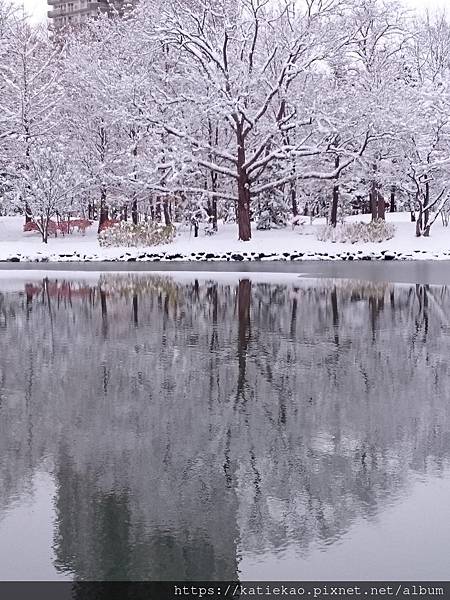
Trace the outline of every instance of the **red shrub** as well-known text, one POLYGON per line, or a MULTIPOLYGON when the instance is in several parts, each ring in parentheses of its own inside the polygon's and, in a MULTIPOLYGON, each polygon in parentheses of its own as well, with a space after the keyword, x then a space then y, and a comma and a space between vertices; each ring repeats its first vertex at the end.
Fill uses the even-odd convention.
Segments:
POLYGON ((23 227, 23 230, 24 232, 39 231, 38 227, 36 223, 32 221, 28 221, 23 227))
POLYGON ((70 225, 68 221, 59 221, 57 225, 58 230, 64 235, 70 233, 70 225))
POLYGON ((48 233, 50 234, 54 234, 55 238, 57 236, 58 230, 58 225, 55 221, 51 220, 49 220, 48 223, 48 233))
MULTIPOLYGON (((68 234, 76 228, 80 232, 84 234, 86 229, 92 225, 92 222, 86 219, 75 219, 70 221, 59 221, 58 223, 52 220, 49 220, 48 227, 48 232, 56 236, 58 232, 62 233, 63 235, 68 234)), ((23 227, 23 232, 38 232, 39 230, 38 225, 33 221, 28 221, 23 227)), ((104 227, 109 227, 116 223, 117 221, 105 221, 104 227)))
POLYGON ((92 222, 86 219, 75 219, 70 222, 70 223, 73 228, 75 228, 76 227, 79 232, 85 233, 86 229, 92 225, 92 222))

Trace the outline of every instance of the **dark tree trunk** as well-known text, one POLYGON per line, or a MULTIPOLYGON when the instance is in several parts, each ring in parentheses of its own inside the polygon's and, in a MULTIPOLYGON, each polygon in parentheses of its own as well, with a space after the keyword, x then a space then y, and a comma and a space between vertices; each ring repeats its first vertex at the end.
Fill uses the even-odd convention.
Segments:
POLYGON ((251 238, 250 209, 250 195, 249 190, 246 186, 248 185, 245 175, 239 178, 238 187, 238 226, 239 240, 244 241, 249 241, 251 238))
POLYGON ((218 231, 217 214, 217 198, 213 196, 212 201, 212 226, 213 230, 217 232, 218 231))
POLYGON ((416 222, 416 237, 421 237, 422 234, 420 224, 419 218, 416 222))
POLYGON ((27 321, 29 321, 31 310, 32 312, 33 305, 32 307, 33 299, 33 295, 27 287, 27 285, 25 285, 26 295, 26 317, 27 321))
POLYGON ((395 194, 396 190, 394 185, 391 189, 390 198, 390 212, 396 212, 395 194))
POLYGON ((138 223, 138 205, 137 200, 135 197, 132 202, 131 211, 132 223, 135 225, 139 224, 138 223))
POLYGON ((292 339, 296 338, 295 337, 297 322, 297 314, 298 302, 296 297, 294 297, 293 300, 291 313, 290 328, 290 338, 292 339))
POLYGON ((371 209, 372 221, 376 221, 378 214, 378 195, 377 184, 375 180, 372 181, 372 182, 370 194, 370 205, 371 209))
POLYGON ((168 201, 167 197, 164 197, 163 200, 163 209, 165 225, 167 226, 171 225, 171 220, 168 205, 168 201))
POLYGON ((105 186, 102 186, 101 189, 100 207, 99 222, 99 226, 98 231, 100 232, 103 224, 108 220, 108 208, 106 202, 107 194, 105 186))
POLYGON ((429 210, 426 208, 429 206, 430 192, 430 187, 428 181, 425 185, 425 195, 423 208, 424 210, 424 226, 426 229, 428 224, 429 218, 429 210))
MULTIPOLYGON (((299 212, 298 208, 297 195, 297 187, 296 182, 295 180, 290 183, 290 193, 291 203, 292 213, 294 218, 298 216, 299 212)), ((295 165, 292 170, 292 175, 295 175, 295 165)))
MULTIPOLYGON (((218 231, 217 220, 217 199, 214 195, 208 202, 208 212, 210 219, 213 231, 218 231)), ((216 193, 217 190, 217 173, 211 172, 211 190, 216 193)))
POLYGON ((429 301, 428 303, 429 285, 424 285, 423 288, 423 305, 424 327, 424 331, 425 341, 428 334, 429 324, 428 307, 429 301))
POLYGON ((237 399, 242 399, 244 396, 246 377, 246 362, 248 345, 250 338, 250 314, 251 292, 251 281, 247 279, 239 280, 238 293, 238 371, 237 394, 237 399))
POLYGON ((102 319, 102 334, 105 338, 108 332, 108 323, 107 304, 106 295, 105 291, 100 288, 101 313, 102 319))
MULTIPOLYGON (((339 200, 339 185, 336 181, 333 187, 332 197, 332 201, 330 219, 330 224, 332 227, 336 227, 337 223, 338 208, 339 200)), ((339 167, 340 162, 339 155, 335 159, 335 168, 339 167)))
POLYGON ((213 325, 217 326, 218 318, 218 287, 217 283, 214 283, 212 289, 212 299, 213 311, 212 315, 213 325))
POLYGON ((332 316, 333 326, 334 328, 338 327, 339 323, 339 315, 337 297, 337 290, 336 286, 334 286, 331 292, 331 298, 332 316))
POLYGON ((134 294, 133 297, 132 301, 133 307, 133 322, 135 326, 138 326, 138 299, 137 294, 134 294))
POLYGON ((386 206, 384 198, 380 191, 377 190, 377 218, 383 220, 385 220, 385 206, 386 206))
POLYGON ((334 285, 331 295, 332 319, 333 323, 334 337, 335 346, 339 346, 339 313, 337 295, 337 289, 334 285))
POLYGON ((244 241, 249 241, 251 237, 250 206, 250 183, 246 169, 244 168, 245 160, 245 140, 243 134, 243 128, 240 122, 237 127, 237 137, 238 153, 237 162, 238 184, 238 195, 237 210, 238 230, 239 240, 244 241))

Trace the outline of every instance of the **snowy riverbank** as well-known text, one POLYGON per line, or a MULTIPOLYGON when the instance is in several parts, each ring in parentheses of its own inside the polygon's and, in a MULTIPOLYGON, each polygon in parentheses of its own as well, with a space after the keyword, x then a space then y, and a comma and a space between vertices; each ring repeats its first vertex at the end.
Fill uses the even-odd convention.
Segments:
MULTIPOLYGON (((309 219, 304 218, 304 224, 294 229, 288 228, 281 230, 260 231, 254 230, 252 240, 248 242, 238 242, 236 226, 232 224, 222 225, 215 236, 206 236, 201 232, 197 239, 186 228, 178 233, 176 239, 170 244, 146 248, 101 248, 98 243, 95 224, 83 235, 76 233, 68 236, 49 239, 49 244, 43 244, 37 233, 26 233, 22 231, 23 219, 19 217, 0 217, 0 261, 22 262, 119 261, 256 261, 273 260, 290 261, 321 260, 450 260, 450 230, 438 222, 434 225, 429 238, 416 238, 414 224, 409 221, 409 213, 387 214, 387 219, 395 224, 396 232, 392 239, 381 243, 336 243, 319 241, 316 237, 318 228, 324 224, 322 219, 309 224, 309 219)), ((358 215, 347 220, 368 220, 368 215, 358 215)))

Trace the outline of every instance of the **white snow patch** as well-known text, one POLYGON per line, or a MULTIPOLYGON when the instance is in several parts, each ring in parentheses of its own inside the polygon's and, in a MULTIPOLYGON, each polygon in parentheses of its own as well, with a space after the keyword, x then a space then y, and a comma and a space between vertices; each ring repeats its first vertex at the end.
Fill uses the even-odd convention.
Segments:
MULTIPOLYGON (((224 253, 241 254, 244 260, 290 260, 290 254, 301 254, 295 260, 322 260, 341 258, 342 254, 361 255, 379 259, 382 252, 396 254, 392 258, 421 259, 450 259, 450 230, 437 221, 433 227, 429 238, 415 237, 415 224, 410 222, 410 213, 389 213, 386 218, 396 226, 396 234, 392 239, 381 243, 343 243, 323 242, 316 239, 317 229, 325 224, 323 219, 317 219, 312 224, 305 224, 293 229, 289 227, 281 230, 258 231, 254 227, 252 239, 247 243, 237 240, 237 228, 235 224, 227 224, 220 226, 218 234, 211 236, 201 235, 196 239, 186 230, 180 232, 172 243, 148 248, 102 248, 98 243, 95 224, 83 235, 78 233, 49 239, 48 244, 43 244, 38 233, 23 233, 23 217, 0 217, 0 260, 5 261, 16 257, 23 261, 78 261, 145 260, 206 260, 205 256, 197 256, 201 253, 215 255, 208 260, 224 260, 224 253), (161 256, 149 257, 145 254, 156 254, 161 256)), ((360 215, 347 218, 354 221, 370 221, 370 215, 360 215)))

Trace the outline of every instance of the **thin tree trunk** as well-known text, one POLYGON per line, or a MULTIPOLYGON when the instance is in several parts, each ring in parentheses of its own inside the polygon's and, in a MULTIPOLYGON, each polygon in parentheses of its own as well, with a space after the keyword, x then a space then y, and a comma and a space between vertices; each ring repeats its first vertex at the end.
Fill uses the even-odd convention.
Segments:
POLYGON ((132 299, 133 309, 133 320, 134 326, 138 326, 138 299, 137 294, 134 294, 132 299))
POLYGON ((106 336, 108 332, 108 325, 107 302, 106 295, 105 291, 100 288, 101 313, 102 319, 102 331, 103 337, 107 337, 106 336))
POLYGON ((337 289, 335 285, 331 292, 331 298, 332 316, 334 336, 334 341, 336 346, 339 347, 339 312, 337 296, 337 289))
MULTIPOLYGON (((332 227, 336 227, 337 223, 338 208, 339 200, 339 185, 336 177, 336 181, 333 187, 332 197, 332 201, 330 219, 330 224, 332 227)), ((335 161, 335 168, 339 168, 340 161, 339 156, 336 156, 335 161)))
POLYGON ((163 209, 165 225, 168 226, 172 225, 171 224, 171 220, 168 205, 168 200, 166 196, 163 199, 163 209))
POLYGON ((100 232, 103 224, 108 220, 108 208, 106 202, 107 195, 106 188, 106 187, 102 185, 101 190, 100 206, 99 223, 98 231, 100 232))
MULTIPOLYGON (((133 197, 131 209, 131 213, 132 221, 133 225, 137 225, 139 220, 138 209, 137 194, 135 190, 133 197)), ((136 160, 138 153, 137 143, 133 146, 132 154, 134 158, 134 177, 135 183, 137 179, 136 168, 136 160)), ((133 128, 132 133, 132 138, 135 139, 136 137, 136 133, 133 128)))
MULTIPOLYGON (((209 207, 209 214, 211 221, 213 231, 217 232, 218 228, 217 221, 217 199, 214 195, 208 203, 209 207)), ((213 192, 217 192, 217 173, 211 172, 211 188, 213 192)))
POLYGON ((132 203, 131 209, 132 223, 135 225, 139 224, 138 223, 138 205, 136 197, 134 197, 132 203))
POLYGON ((396 194, 395 186, 392 186, 390 196, 390 212, 396 212, 395 194, 396 194))
POLYGON ((291 205, 293 217, 297 217, 299 213, 298 208, 297 196, 297 192, 295 182, 292 182, 291 185, 290 189, 291 205))
MULTIPOLYGON (((217 199, 215 195, 208 203, 209 211, 209 216, 213 231, 217 232, 218 228, 217 223, 217 199)), ((209 138, 211 146, 218 146, 219 142, 219 128, 217 124, 216 124, 214 129, 210 119, 208 119, 208 124, 209 138)), ((210 172, 211 182, 211 191, 216 192, 217 190, 218 173, 212 171, 210 172)), ((213 157, 214 156, 210 155, 210 161, 213 162, 213 157)), ((207 188, 207 182, 206 185, 207 188)))
MULTIPOLYGON (((298 216, 299 212, 298 208, 297 193, 297 186, 295 178, 290 184, 290 196, 291 202, 292 214, 294 218, 298 216)), ((295 164, 294 164, 290 173, 294 176, 295 176, 296 169, 295 164)))
POLYGON ((428 181, 425 185, 425 193, 423 209, 424 209, 424 228, 426 228, 428 224, 429 220, 429 211, 427 208, 429 204, 430 194, 430 187, 428 181))
POLYGON ((423 209, 422 205, 420 205, 418 219, 417 217, 416 226, 416 237, 420 237, 422 236, 423 228, 423 209))

